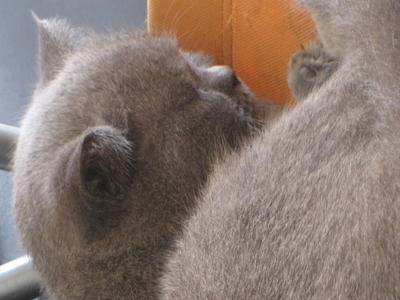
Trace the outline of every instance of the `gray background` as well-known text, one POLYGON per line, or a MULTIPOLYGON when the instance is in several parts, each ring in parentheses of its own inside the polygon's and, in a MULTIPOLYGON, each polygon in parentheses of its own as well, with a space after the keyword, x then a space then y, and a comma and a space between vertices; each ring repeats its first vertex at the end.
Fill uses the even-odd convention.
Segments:
MULTIPOLYGON (((57 16, 69 19, 73 25, 92 27, 97 31, 104 31, 110 29, 145 27, 146 7, 146 0, 18 0, 0 0, 0 123, 17 126, 28 103, 36 81, 36 64, 35 59, 37 51, 37 34, 35 24, 29 11, 34 10, 40 18, 44 18, 57 16)), ((23 254, 14 231, 10 213, 11 187, 8 173, 0 171, 0 263, 6 262, 23 254)))

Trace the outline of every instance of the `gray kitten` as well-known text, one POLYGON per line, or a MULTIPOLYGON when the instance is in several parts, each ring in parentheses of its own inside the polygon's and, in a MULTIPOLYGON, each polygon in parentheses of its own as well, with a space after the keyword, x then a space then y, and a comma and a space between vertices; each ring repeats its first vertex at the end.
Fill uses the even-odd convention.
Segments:
POLYGON ((163 278, 163 299, 175 300, 192 299, 302 299, 313 300, 330 299, 353 300, 400 299, 400 76, 400 0, 304 0, 316 22, 321 40, 328 55, 341 58, 338 68, 319 89, 315 90, 301 103, 253 141, 240 152, 232 155, 216 168, 205 189, 195 214, 187 223, 184 235, 170 259, 167 271, 163 278))
POLYGON ((187 218, 195 205, 195 199, 204 184, 214 162, 229 149, 237 149, 243 140, 251 135, 258 126, 263 110, 257 106, 252 95, 228 67, 212 67, 209 59, 199 54, 181 53, 173 39, 165 37, 150 37, 143 32, 124 32, 103 36, 77 28, 73 29, 63 20, 37 20, 40 36, 40 80, 29 108, 23 119, 14 161, 13 194, 17 226, 25 247, 42 277, 45 288, 53 299, 156 299, 157 283, 163 268, 165 253, 171 249, 173 241, 181 230, 181 222, 187 218))

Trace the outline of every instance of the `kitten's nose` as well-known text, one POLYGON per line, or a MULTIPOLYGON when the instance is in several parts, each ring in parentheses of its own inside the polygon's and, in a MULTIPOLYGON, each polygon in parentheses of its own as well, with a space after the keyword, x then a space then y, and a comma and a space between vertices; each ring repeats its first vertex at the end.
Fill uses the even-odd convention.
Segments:
POLYGON ((233 89, 240 82, 236 76, 235 72, 228 66, 218 65, 217 66, 213 66, 206 69, 207 72, 209 77, 210 77, 210 81, 211 85, 217 89, 221 89, 225 91, 229 91, 233 89))

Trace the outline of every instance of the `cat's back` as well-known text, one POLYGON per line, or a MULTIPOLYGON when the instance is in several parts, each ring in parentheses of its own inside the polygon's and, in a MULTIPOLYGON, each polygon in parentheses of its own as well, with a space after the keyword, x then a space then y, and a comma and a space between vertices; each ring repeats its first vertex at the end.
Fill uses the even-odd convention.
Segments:
POLYGON ((395 142, 384 142, 393 137, 394 131, 388 127, 391 122, 376 104, 377 99, 365 93, 365 86, 358 84, 359 78, 346 78, 348 72, 344 66, 325 89, 285 116, 269 131, 264 132, 254 140, 239 154, 235 154, 215 169, 196 213, 188 222, 185 235, 178 244, 178 249, 172 256, 163 283, 166 299, 397 299, 400 276, 400 262, 396 255, 400 245, 396 229, 400 224, 400 204, 397 196, 400 192, 397 182, 400 171, 393 158, 400 153, 395 142), (348 91, 342 100, 331 97, 332 85, 348 91))

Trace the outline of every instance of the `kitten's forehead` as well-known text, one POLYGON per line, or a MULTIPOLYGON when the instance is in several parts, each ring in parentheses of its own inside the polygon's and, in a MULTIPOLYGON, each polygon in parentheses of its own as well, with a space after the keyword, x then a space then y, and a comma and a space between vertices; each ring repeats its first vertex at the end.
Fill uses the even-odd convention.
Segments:
POLYGON ((175 40, 165 37, 151 37, 147 35, 135 35, 124 34, 105 39, 101 38, 93 42, 89 43, 89 47, 85 49, 84 54, 79 57, 85 57, 86 54, 89 58, 83 60, 84 68, 88 74, 87 79, 91 81, 95 80, 103 83, 103 88, 112 91, 120 93, 148 95, 153 94, 158 94, 164 97, 172 93, 177 92, 181 88, 191 82, 195 81, 195 75, 190 65, 181 53, 178 48, 175 40))
POLYGON ((108 119, 128 118, 141 126, 150 122, 154 123, 169 110, 173 109, 190 97, 196 97, 194 73, 190 65, 181 53, 173 39, 162 37, 151 37, 143 35, 125 33, 109 37, 92 37, 85 47, 76 52, 70 59, 63 72, 65 76, 61 76, 61 88, 68 98, 78 102, 80 107, 87 107, 88 113, 102 116, 106 115, 108 119))
POLYGON ((167 75, 176 76, 184 75, 188 68, 188 63, 181 54, 177 46, 176 41, 170 38, 164 37, 137 36, 135 35, 131 36, 127 34, 124 40, 122 36, 108 39, 100 40, 102 46, 97 48, 98 44, 91 45, 90 53, 97 52, 97 61, 98 67, 103 68, 102 65, 106 64, 110 71, 117 75, 141 74, 141 76, 162 77, 167 75))

